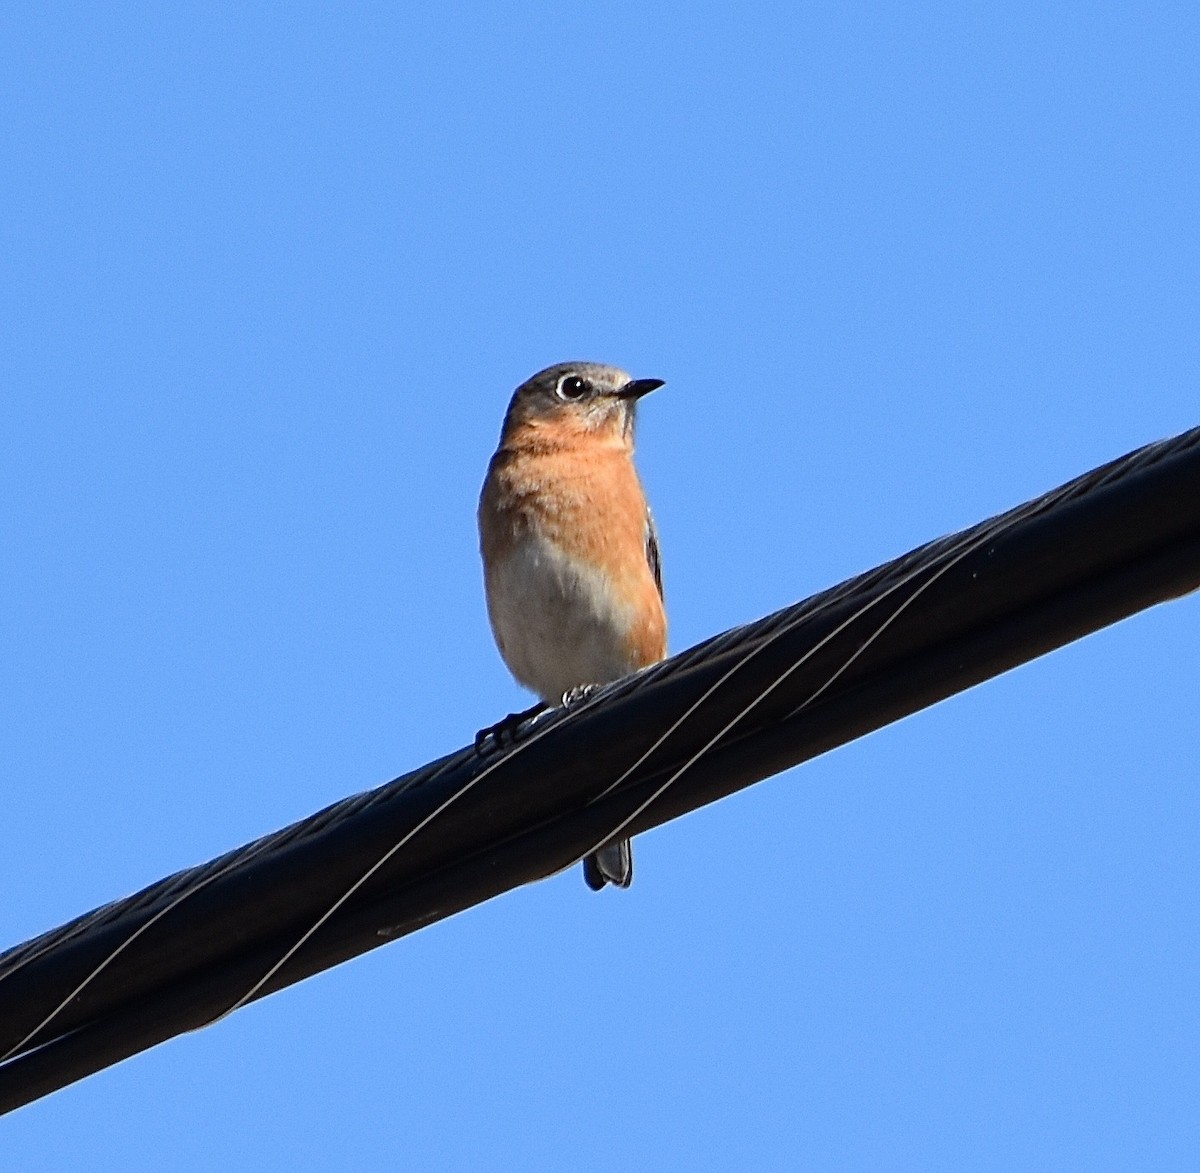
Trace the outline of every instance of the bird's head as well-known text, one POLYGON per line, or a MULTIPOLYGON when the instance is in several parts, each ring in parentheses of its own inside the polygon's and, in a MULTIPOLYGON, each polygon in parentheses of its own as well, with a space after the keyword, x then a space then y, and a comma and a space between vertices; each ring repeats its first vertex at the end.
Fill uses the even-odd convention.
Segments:
POLYGON ((502 439, 507 440, 522 431, 566 430, 576 433, 592 433, 612 435, 631 443, 638 399, 664 384, 661 379, 634 379, 625 371, 615 367, 591 362, 564 362, 542 370, 518 387, 511 401, 505 418, 502 439))

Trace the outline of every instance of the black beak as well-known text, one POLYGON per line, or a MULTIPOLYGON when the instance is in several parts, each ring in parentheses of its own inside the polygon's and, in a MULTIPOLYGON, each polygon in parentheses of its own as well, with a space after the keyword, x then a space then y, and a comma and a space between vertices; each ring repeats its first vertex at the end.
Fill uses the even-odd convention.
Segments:
POLYGON ((631 380, 618 390, 616 394, 618 398, 636 400, 664 385, 665 381, 660 379, 649 378, 631 380))

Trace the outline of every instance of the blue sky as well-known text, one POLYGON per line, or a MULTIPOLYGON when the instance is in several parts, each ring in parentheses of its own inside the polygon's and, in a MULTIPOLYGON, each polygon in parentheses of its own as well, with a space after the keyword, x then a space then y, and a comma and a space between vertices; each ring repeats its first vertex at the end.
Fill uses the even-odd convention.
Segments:
MULTIPOLYGON (((551 361, 588 357, 669 381, 642 411, 639 460, 661 527, 674 651, 1018 502, 1138 445, 1200 423, 1200 248, 1197 236, 1200 17, 1194 5, 678 4, 638 4, 8 5, 0 17, 5 176, 0 195, 3 566, 1 943, 10 944, 438 756, 526 700, 494 652, 483 606, 473 518, 478 487, 512 387, 551 361)), ((0 1123, 14 1169, 863 1169, 1194 1168, 1200 1158, 1195 650, 1200 603, 1164 606, 640 839, 634 889, 594 897, 576 872, 507 895, 59 1092, 0 1123)))

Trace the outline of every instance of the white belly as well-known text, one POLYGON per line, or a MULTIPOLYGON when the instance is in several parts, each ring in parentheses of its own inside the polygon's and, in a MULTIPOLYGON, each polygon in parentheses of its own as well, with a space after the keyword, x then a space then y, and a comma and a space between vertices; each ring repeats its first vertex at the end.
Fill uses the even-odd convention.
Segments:
POLYGON ((630 673, 637 665, 631 661, 626 638, 632 623, 632 609, 615 599, 603 575, 544 540, 527 536, 488 577, 488 613, 502 656, 515 677, 545 700, 556 705, 565 691, 580 684, 605 683, 630 673))

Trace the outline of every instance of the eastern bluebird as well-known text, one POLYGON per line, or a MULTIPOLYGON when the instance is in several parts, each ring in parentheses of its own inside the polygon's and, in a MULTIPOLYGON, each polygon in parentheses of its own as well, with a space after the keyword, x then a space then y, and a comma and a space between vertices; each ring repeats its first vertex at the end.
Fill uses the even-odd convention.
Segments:
MULTIPOLYGON (((499 446, 490 463, 480 499, 478 516, 489 619, 500 653, 514 677, 548 704, 560 704, 583 686, 608 683, 666 656, 666 625, 657 534, 633 461, 635 413, 639 398, 663 385, 659 379, 633 379, 623 370, 591 362, 557 364, 533 376, 516 390, 505 415, 499 446)), ((601 848, 584 860, 585 882, 596 891, 608 883, 627 888, 632 880, 632 850, 628 839, 601 848)))

